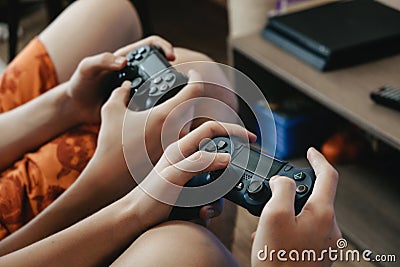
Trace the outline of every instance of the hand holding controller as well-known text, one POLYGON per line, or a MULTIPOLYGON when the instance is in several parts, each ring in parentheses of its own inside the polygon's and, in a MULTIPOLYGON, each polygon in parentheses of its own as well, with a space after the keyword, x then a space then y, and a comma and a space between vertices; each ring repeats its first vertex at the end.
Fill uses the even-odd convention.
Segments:
POLYGON ((127 65, 117 73, 117 77, 115 80, 115 86, 120 86, 123 81, 127 80, 131 81, 131 98, 133 95, 133 98, 129 105, 129 108, 136 111, 148 109, 167 100, 172 97, 182 89, 188 82, 188 78, 170 65, 163 52, 161 49, 155 46, 140 46, 140 47, 131 51, 127 56, 127 65))
MULTIPOLYGON (((295 213, 298 214, 306 202, 312 191, 315 180, 315 176, 314 171, 310 168, 299 168, 292 165, 287 162, 281 161, 265 154, 254 146, 245 144, 236 138, 222 137, 217 137, 212 139, 199 149, 210 152, 225 153, 231 153, 231 161, 227 168, 222 170, 210 172, 195 176, 185 186, 191 187, 204 185, 212 182, 218 179, 238 179, 236 185, 225 196, 225 198, 245 208, 252 214, 259 217, 263 208, 271 197, 271 190, 269 184, 269 179, 274 175, 286 176, 293 179, 296 184, 296 194, 294 206, 295 213)), ((197 217, 200 207, 188 208, 174 207, 170 215, 170 219, 182 219, 189 220, 197 217)))

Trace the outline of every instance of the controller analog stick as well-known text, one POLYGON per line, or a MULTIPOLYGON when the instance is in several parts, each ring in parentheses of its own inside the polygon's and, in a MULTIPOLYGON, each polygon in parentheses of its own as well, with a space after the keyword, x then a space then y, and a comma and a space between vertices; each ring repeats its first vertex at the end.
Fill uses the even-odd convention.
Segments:
POLYGON ((248 194, 250 198, 254 200, 258 200, 262 198, 266 194, 267 188, 263 182, 262 180, 255 180, 251 181, 247 189, 248 194))

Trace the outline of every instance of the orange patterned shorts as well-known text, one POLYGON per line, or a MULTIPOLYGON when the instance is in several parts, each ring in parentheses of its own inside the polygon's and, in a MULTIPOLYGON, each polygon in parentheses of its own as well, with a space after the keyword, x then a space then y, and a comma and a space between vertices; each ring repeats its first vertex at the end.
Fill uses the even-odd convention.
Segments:
MULTIPOLYGON (((98 127, 83 126, 64 133, 40 147, 35 151, 26 154, 12 166, 0 173, 0 240, 17 230, 38 214, 66 190, 76 179, 85 167, 92 156, 96 147, 98 127)), ((54 65, 44 46, 39 39, 35 38, 27 46, 8 66, 0 77, 0 113, 6 112, 29 101, 54 87, 58 84, 54 65)))

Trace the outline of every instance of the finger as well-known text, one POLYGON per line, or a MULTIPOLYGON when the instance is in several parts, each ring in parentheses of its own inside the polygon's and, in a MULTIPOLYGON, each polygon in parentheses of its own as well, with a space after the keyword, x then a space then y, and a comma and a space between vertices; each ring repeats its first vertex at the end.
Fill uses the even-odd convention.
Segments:
POLYGON ((130 98, 130 90, 131 82, 129 81, 124 81, 121 86, 113 91, 109 99, 106 103, 110 104, 111 103, 119 105, 126 107, 128 102, 130 98))
POLYGON ((222 212, 223 210, 224 202, 222 198, 208 205, 204 206, 200 209, 199 216, 202 220, 206 221, 219 216, 222 212))
POLYGON ((313 148, 310 148, 307 153, 307 157, 316 175, 316 179, 313 191, 310 197, 309 202, 322 203, 333 205, 334 203, 338 181, 339 176, 337 172, 329 162, 325 159, 323 155, 313 148))
POLYGON ((295 202, 296 187, 295 182, 291 179, 287 177, 279 176, 275 176, 271 178, 269 183, 272 193, 272 197, 267 203, 262 212, 260 219, 264 221, 270 219, 279 223, 280 222, 289 223, 294 220, 295 216, 294 202, 295 202))
POLYGON ((172 164, 174 164, 191 155, 199 150, 199 146, 205 141, 209 141, 211 137, 212 138, 218 136, 235 136, 241 138, 245 142, 248 140, 253 143, 256 139, 256 135, 250 132, 244 128, 236 124, 225 123, 214 121, 207 121, 177 141, 171 144, 166 148, 164 153, 157 165, 160 170, 172 164))
MULTIPOLYGON (((230 155, 227 153, 211 153, 203 151, 197 151, 197 152, 182 160, 177 163, 164 168, 160 173, 161 176, 168 181, 174 184, 181 186, 185 185, 190 179, 196 175, 206 172, 226 168, 230 161, 230 155)), ((158 163, 154 169, 159 169, 158 163)))
POLYGON ((184 158, 188 157, 194 153, 199 150, 199 146, 206 141, 214 137, 219 136, 235 136, 241 138, 245 143, 248 139, 251 143, 256 140, 256 135, 250 132, 244 128, 236 124, 225 123, 214 121, 207 121, 177 141, 173 143, 168 146, 159 162, 160 168, 162 168, 180 161, 184 158))
POLYGON ((250 237, 251 243, 253 243, 255 238, 256 232, 252 232, 251 236, 250 237))
POLYGON ((104 53, 89 57, 82 60, 79 66, 79 71, 80 69, 81 74, 88 78, 93 78, 101 72, 104 71, 114 71, 122 69, 126 64, 127 61, 125 57, 116 56, 111 53, 104 53))
POLYGON ((236 136, 246 141, 254 142, 257 138, 256 135, 250 132, 244 128, 236 124, 225 123, 213 121, 209 121, 204 123, 200 126, 189 133, 177 142, 171 145, 171 148, 166 149, 173 150, 169 153, 182 155, 186 157, 199 149, 199 145, 202 141, 218 136, 236 136))
POLYGON ((162 49, 165 54, 166 58, 170 61, 176 60, 175 59, 175 55, 174 53, 172 44, 160 37, 153 35, 155 36, 150 36, 146 38, 132 44, 119 49, 114 54, 118 56, 125 56, 131 51, 138 48, 138 47, 146 45, 153 45, 158 46, 162 49))

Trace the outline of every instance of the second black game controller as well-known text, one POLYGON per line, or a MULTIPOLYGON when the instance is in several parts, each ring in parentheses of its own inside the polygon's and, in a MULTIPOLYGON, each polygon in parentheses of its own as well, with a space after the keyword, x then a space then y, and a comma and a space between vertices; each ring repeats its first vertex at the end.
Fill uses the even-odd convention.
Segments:
MULTIPOLYGON (((221 137, 217 137, 210 140, 199 148, 200 150, 219 153, 230 153, 231 157, 231 161, 226 169, 204 173, 194 177, 184 186, 189 187, 196 187, 211 183, 217 179, 235 179, 239 181, 236 184, 224 197, 240 206, 244 207, 252 214, 259 217, 265 205, 272 196, 269 181, 271 177, 275 175, 286 176, 294 180, 296 184, 296 193, 294 205, 295 214, 299 213, 306 202, 312 191, 315 180, 315 176, 314 171, 310 168, 299 168, 294 166, 287 162, 275 158, 264 153, 254 145, 245 144, 237 138, 221 137)), ((198 218, 200 207, 173 207, 169 219, 179 219, 188 220, 198 218)))
POLYGON ((156 46, 142 46, 129 52, 127 56, 127 64, 122 70, 118 71, 115 79, 114 86, 120 86, 124 80, 131 81, 131 97, 133 97, 129 105, 129 108, 136 111, 145 110, 150 108, 167 100, 172 97, 182 89, 188 82, 188 78, 170 65, 163 52, 162 49, 156 46))

